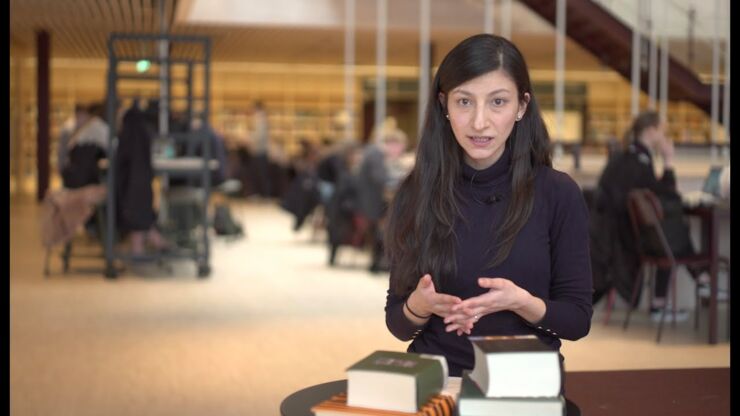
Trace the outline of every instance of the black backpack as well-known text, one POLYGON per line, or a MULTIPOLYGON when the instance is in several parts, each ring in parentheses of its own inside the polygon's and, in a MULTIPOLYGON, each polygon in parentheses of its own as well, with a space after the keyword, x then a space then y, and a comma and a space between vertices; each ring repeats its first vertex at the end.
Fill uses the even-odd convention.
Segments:
POLYGON ((242 226, 233 219, 228 205, 223 204, 215 205, 215 209, 213 221, 213 227, 217 235, 228 236, 240 236, 244 235, 242 226))

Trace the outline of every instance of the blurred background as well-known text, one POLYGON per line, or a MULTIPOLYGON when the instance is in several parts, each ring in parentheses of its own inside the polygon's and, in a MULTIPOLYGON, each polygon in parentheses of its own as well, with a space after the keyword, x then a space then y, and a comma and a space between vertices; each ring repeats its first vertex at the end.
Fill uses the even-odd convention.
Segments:
MULTIPOLYGON (((344 368, 377 349, 405 350, 406 344, 393 338, 385 327, 383 310, 388 282, 387 260, 383 251, 384 214, 366 206, 364 191, 374 189, 378 206, 386 205, 412 165, 430 82, 445 53, 469 35, 486 32, 510 38, 522 51, 553 142, 553 166, 571 175, 588 195, 638 112, 652 108, 667 120, 667 136, 675 143, 677 185, 681 194, 701 191, 710 168, 730 165, 730 0, 271 0, 10 0, 10 385, 12 414, 259 414, 276 414, 283 397, 308 385, 344 378, 344 368), (146 230, 136 233, 122 221, 119 207, 131 202, 136 212, 152 212, 146 230), (123 116, 132 108, 143 114, 142 154, 126 145, 134 121, 123 116), (378 153, 386 175, 379 185, 364 174, 378 153), (122 195, 120 180, 132 178, 144 187, 122 195), (90 160, 71 149, 90 143, 99 146, 90 160), (91 178, 78 182, 81 166, 89 166, 91 178)), ((590 336, 563 346, 567 370, 729 366, 729 304, 720 301, 714 321, 683 267, 677 275, 678 305, 698 315, 665 330, 660 344, 655 341, 656 327, 644 303, 636 309, 628 330, 621 329, 628 302, 614 294, 610 318, 605 315, 607 301, 597 301, 590 336)), ((729 259, 729 215, 716 219, 716 251, 729 259)), ((701 247, 704 222, 690 219, 692 238, 701 247)), ((719 272, 719 288, 729 288, 729 272, 719 272)))

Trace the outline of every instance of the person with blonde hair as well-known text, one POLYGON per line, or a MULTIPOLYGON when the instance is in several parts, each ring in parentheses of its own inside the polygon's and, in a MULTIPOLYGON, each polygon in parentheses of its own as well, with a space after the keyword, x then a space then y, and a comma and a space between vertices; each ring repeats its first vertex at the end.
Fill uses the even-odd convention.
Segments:
POLYGON ((381 221, 385 215, 387 209, 389 196, 397 186, 401 178, 406 173, 399 170, 396 163, 406 148, 407 136, 398 126, 395 118, 387 117, 381 125, 375 127, 370 137, 371 141, 364 150, 357 174, 359 211, 361 218, 360 224, 369 240, 372 248, 372 259, 369 270, 373 272, 380 271, 383 252, 381 221))

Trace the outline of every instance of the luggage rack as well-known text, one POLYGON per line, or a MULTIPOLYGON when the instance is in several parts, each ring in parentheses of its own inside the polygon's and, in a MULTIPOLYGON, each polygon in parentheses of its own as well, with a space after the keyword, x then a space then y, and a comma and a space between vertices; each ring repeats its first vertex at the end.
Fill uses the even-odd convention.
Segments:
POLYGON ((172 227, 168 224, 168 210, 169 180, 176 178, 187 178, 189 183, 199 179, 196 195, 200 210, 199 227, 195 243, 190 247, 175 247, 171 250, 134 256, 116 251, 115 246, 116 238, 115 169, 105 169, 109 166, 115 166, 118 128, 115 122, 110 122, 108 158, 102 166, 106 173, 107 194, 106 198, 105 265, 105 276, 112 279, 117 277, 117 270, 114 266, 114 261, 162 261, 166 259, 191 259, 196 262, 198 277, 203 278, 211 275, 207 209, 211 190, 211 171, 219 168, 217 160, 212 160, 209 139, 205 132, 208 128, 210 96, 210 59, 211 43, 208 37, 165 34, 144 34, 112 33, 108 40, 109 62, 107 85, 107 120, 116 120, 116 114, 122 98, 140 98, 125 91, 119 91, 119 84, 132 81, 136 83, 151 82, 159 84, 162 99, 159 104, 159 134, 154 140, 152 163, 154 174, 160 178, 161 187, 158 223, 165 230, 172 227), (169 109, 172 101, 185 99, 187 103, 185 132, 169 132, 169 109), (159 75, 152 75, 136 73, 123 67, 143 60, 159 65, 159 75), (199 156, 175 157, 170 151, 174 145, 184 142, 189 150, 199 146, 203 153, 199 156), (173 97, 171 93, 171 83, 183 81, 186 85, 187 96, 173 97), (195 115, 200 119, 204 128, 193 130, 190 126, 195 115), (185 68, 186 76, 173 77, 173 68, 185 68), (201 94, 196 96, 196 86, 201 94), (198 104, 200 108, 196 110, 194 103, 198 104), (159 50, 159 56, 153 52, 159 50))

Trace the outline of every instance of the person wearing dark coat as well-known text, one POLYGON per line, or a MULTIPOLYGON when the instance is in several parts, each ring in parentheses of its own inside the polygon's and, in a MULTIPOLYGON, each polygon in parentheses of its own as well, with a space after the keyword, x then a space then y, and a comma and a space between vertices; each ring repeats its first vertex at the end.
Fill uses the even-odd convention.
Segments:
POLYGON ((294 217, 293 231, 298 231, 302 226, 308 217, 320 203, 321 196, 319 189, 317 172, 318 152, 315 148, 308 140, 305 139, 300 141, 301 151, 298 156, 294 158, 290 168, 292 179, 280 203, 281 208, 292 214, 294 217))
MULTIPOLYGON (((628 193, 632 190, 642 188, 650 189, 660 200, 664 215, 661 225, 671 249, 676 256, 690 255, 695 252, 690 239, 689 227, 684 218, 681 197, 677 190, 673 162, 674 149, 671 140, 665 136, 665 125, 655 111, 646 111, 636 117, 625 137, 626 149, 610 158, 600 177, 595 194, 590 226, 592 263, 594 278, 594 302, 598 301, 611 287, 615 287, 620 295, 629 302, 639 266, 636 244, 643 244, 648 251, 660 254, 661 248, 647 241, 635 242, 627 206, 628 193), (656 177, 653 162, 655 152, 663 158, 663 172, 660 178, 656 177)), ((650 308, 654 318, 658 318, 665 301, 670 273, 669 269, 657 269, 654 301, 650 308)), ((684 310, 677 314, 677 319, 687 319, 688 315, 684 310)), ((702 271, 690 268, 693 277, 697 277, 702 271)))
POLYGON ((359 210, 359 185, 356 173, 360 162, 361 150, 355 142, 349 142, 339 148, 331 164, 337 170, 331 170, 335 175, 331 193, 328 197, 325 208, 326 223, 329 248, 329 265, 334 265, 338 248, 342 245, 351 245, 356 246, 360 245, 357 218, 357 214, 359 210))
POLYGON ((136 105, 124 113, 115 160, 115 181, 117 221, 122 234, 130 233, 131 247, 131 253, 135 255, 143 254, 145 242, 149 243, 159 250, 166 248, 166 243, 155 227, 156 214, 153 208, 153 201, 152 182, 154 175, 151 159, 151 147, 153 131, 144 113, 136 105))

